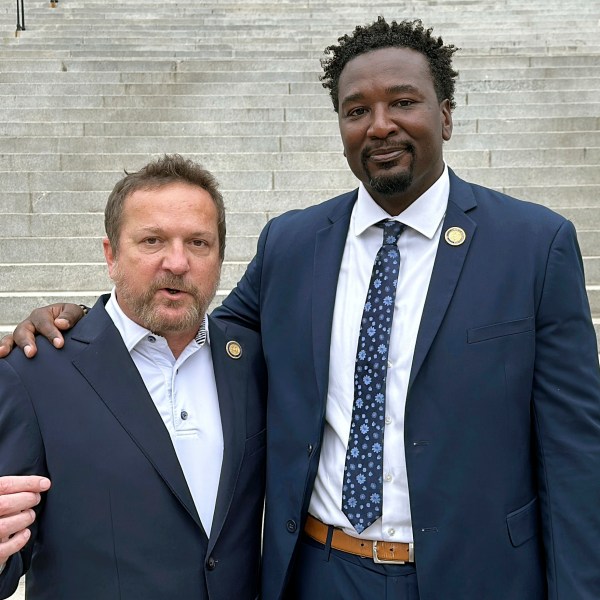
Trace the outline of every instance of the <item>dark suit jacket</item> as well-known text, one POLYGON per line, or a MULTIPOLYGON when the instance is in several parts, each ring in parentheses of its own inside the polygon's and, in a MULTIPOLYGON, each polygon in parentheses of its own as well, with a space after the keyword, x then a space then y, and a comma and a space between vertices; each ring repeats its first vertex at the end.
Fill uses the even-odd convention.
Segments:
MULTIPOLYGON (((29 598, 55 600, 166 600, 210 600, 253 599, 258 594, 264 483, 265 436, 265 374, 257 334, 232 324, 221 324, 210 318, 209 329, 224 437, 224 458, 210 540, 205 534, 168 433, 119 334, 105 310, 103 298, 68 335, 64 349, 56 351, 43 338, 38 338, 39 354, 29 361, 18 351, 0 363, 0 474, 43 474, 51 478, 53 486, 45 496, 31 542, 21 553, 12 557, 0 579, 0 593, 4 598, 15 589, 20 575, 29 568, 27 583, 29 598), (243 355, 235 361, 224 350, 229 339, 239 341, 243 355)), ((198 381, 198 393, 202 393, 202 382, 198 381)))
MULTIPOLYGON (((451 172, 449 202, 416 345, 405 412, 405 444, 420 600, 588 600, 600 598, 600 382, 596 341, 586 294, 581 260, 572 223, 548 210, 460 180, 451 172), (443 232, 452 225, 464 229, 467 241, 455 247, 445 243, 443 232)), ((263 599, 272 600, 282 597, 306 514, 319 459, 327 395, 330 337, 338 273, 356 191, 304 210, 288 213, 271 221, 261 235, 256 256, 239 285, 215 314, 260 330, 269 374, 267 496, 263 559, 263 599)))

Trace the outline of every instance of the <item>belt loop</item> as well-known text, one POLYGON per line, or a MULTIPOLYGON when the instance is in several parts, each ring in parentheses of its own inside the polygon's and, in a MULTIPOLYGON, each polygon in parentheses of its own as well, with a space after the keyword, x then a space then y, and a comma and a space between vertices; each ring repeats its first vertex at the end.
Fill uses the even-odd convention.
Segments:
POLYGON ((329 561, 331 552, 331 546, 333 537, 334 529, 336 529, 332 526, 328 526, 327 536, 325 544, 324 550, 326 553, 326 560, 329 561))

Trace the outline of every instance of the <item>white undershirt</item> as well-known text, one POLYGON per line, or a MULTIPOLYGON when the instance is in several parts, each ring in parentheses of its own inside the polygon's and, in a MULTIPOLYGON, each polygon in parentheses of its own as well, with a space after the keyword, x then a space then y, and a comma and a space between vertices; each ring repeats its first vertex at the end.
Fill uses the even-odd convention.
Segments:
POLYGON ((371 197, 361 183, 352 213, 338 280, 332 327, 326 418, 320 461, 309 508, 310 513, 323 522, 343 529, 347 534, 366 539, 409 542, 413 541, 404 445, 404 414, 408 384, 418 330, 434 263, 449 195, 448 171, 446 166, 443 173, 434 185, 397 217, 390 217, 371 197), (383 239, 382 229, 374 225, 387 218, 394 218, 407 226, 399 238, 398 245, 401 259, 390 344, 386 392, 386 418, 383 465, 384 472, 382 517, 358 535, 341 510, 343 474, 354 398, 354 372, 360 324, 374 261, 383 239))
POLYGON ((208 322, 205 316, 206 341, 200 345, 196 340, 192 340, 185 348, 179 357, 175 359, 165 339, 140 326, 125 315, 117 303, 114 289, 105 309, 122 336, 124 342, 169 433, 197 510, 206 533, 210 536, 222 464, 224 446, 218 398, 208 333, 208 322))

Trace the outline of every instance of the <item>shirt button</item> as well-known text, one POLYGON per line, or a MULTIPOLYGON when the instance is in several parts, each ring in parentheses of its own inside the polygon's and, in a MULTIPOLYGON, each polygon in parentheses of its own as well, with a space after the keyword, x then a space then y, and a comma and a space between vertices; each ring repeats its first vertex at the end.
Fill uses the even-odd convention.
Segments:
POLYGON ((390 425, 392 423, 392 419, 391 416, 386 416, 385 419, 385 423, 386 425, 390 425))
POLYGON ((394 536, 395 534, 396 533, 394 528, 389 528, 388 531, 388 535, 390 536, 394 536))
POLYGON ((392 475, 389 473, 385 473, 384 478, 385 481, 387 482, 391 482, 392 480, 392 475))
POLYGON ((392 368, 393 364, 392 366, 392 361, 388 360, 387 365, 388 368, 392 368))
POLYGON ((186 420, 188 418, 188 414, 187 411, 183 410, 180 414, 182 420, 186 420))
POLYGON ((147 338, 150 343, 154 343, 156 342, 156 338, 154 336, 150 335, 149 334, 148 338, 147 338))

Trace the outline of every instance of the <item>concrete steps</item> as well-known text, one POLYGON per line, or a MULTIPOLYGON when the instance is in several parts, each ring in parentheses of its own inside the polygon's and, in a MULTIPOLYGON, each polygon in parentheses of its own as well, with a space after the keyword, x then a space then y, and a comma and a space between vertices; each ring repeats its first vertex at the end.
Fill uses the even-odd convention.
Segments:
POLYGON ((45 2, 27 5, 27 30, 14 37, 14 6, 0 6, 0 328, 6 330, 39 303, 70 298, 91 303, 99 291, 109 289, 101 252, 102 213, 108 192, 123 172, 143 165, 150 156, 175 151, 197 159, 219 177, 228 209, 228 242, 219 298, 236 282, 254 251, 258 233, 268 218, 290 209, 315 203, 356 186, 342 155, 336 116, 319 81, 322 50, 356 25, 377 17, 422 18, 435 32, 462 49, 455 61, 460 72, 453 138, 445 150, 447 162, 463 177, 554 208, 575 222, 579 230, 593 315, 600 321, 600 99, 599 4, 582 0, 548 1, 437 0, 385 1, 366 4, 361 0, 224 0, 183 4, 178 0, 124 0, 118 4, 85 0, 61 0, 54 10, 45 2))
MULTIPOLYGON (((342 147, 339 135, 289 135, 284 136, 270 135, 257 135, 203 136, 200 142, 196 136, 172 136, 167 139, 151 136, 63 136, 41 135, 0 137, 0 155, 13 154, 112 154, 121 153, 125 146, 131 154, 159 151, 169 152, 196 153, 201 149, 205 153, 247 153, 250 148, 252 152, 267 153, 309 152, 342 153, 342 147)), ((454 158, 462 152, 472 152, 485 151, 491 154, 537 150, 577 151, 600 147, 600 131, 582 131, 538 132, 534 139, 529 138, 529 143, 535 142, 534 146, 527 146, 528 137, 522 133, 489 134, 483 133, 455 133, 445 151, 454 158), (494 144, 500 148, 494 149, 494 144)))

